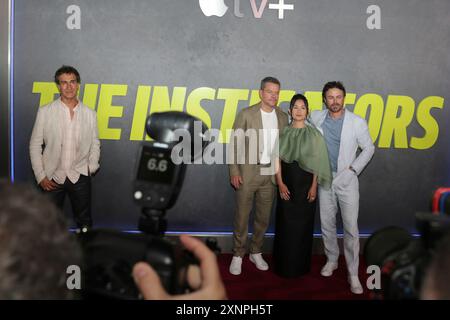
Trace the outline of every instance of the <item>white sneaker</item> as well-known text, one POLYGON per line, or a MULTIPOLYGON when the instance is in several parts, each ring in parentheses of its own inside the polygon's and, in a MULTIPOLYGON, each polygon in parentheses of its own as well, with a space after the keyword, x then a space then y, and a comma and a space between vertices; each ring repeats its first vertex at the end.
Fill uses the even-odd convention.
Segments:
POLYGON ((349 276, 348 279, 348 281, 350 285, 351 292, 355 294, 361 294, 363 293, 363 289, 358 277, 359 276, 349 276))
POLYGON ((334 273, 332 272, 338 268, 338 266, 337 262, 327 262, 323 268, 321 270, 321 275, 325 277, 329 277, 334 273))
POLYGON ((263 258, 261 253, 257 253, 259 254, 250 254, 249 257, 250 261, 254 263, 259 270, 265 271, 269 269, 269 267, 265 260, 263 258))
POLYGON ((239 275, 241 274, 242 266, 242 257, 234 256, 233 257, 229 268, 229 272, 234 275, 239 275))

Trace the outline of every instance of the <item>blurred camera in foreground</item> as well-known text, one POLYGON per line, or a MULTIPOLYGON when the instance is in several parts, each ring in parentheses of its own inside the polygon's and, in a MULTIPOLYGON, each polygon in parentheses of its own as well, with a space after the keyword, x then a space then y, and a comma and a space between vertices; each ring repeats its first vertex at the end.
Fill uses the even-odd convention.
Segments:
POLYGON ((430 263, 434 256, 436 248, 444 237, 449 235, 450 231, 450 217, 445 215, 436 215, 429 213, 416 213, 416 227, 420 234, 420 238, 415 238, 407 231, 399 227, 390 227, 384 228, 373 233, 366 243, 364 250, 364 255, 367 265, 376 265, 380 267, 381 271, 381 289, 374 290, 374 299, 384 299, 388 300, 409 299, 419 299, 426 272, 430 263))
MULTIPOLYGON (((182 186, 186 168, 186 163, 174 164, 171 157, 172 150, 180 141, 176 139, 175 131, 181 129, 186 131, 187 135, 195 135, 194 127, 201 123, 200 135, 207 130, 206 126, 199 120, 187 114, 180 112, 155 113, 148 117, 146 124, 146 132, 155 141, 142 144, 139 152, 133 185, 133 197, 135 201, 142 209, 138 225, 139 233, 125 233, 113 230, 91 230, 80 237, 85 259, 85 271, 83 295, 87 298, 100 297, 122 299, 135 299, 140 296, 131 275, 134 264, 140 261, 148 262, 157 272, 165 289, 172 294, 184 293, 189 290, 186 277, 189 265, 198 263, 191 253, 183 249, 177 244, 163 237, 167 226, 165 211, 174 205, 182 186)), ((201 153, 206 144, 200 145, 200 150, 193 149, 192 158, 201 153)), ((208 241, 210 246, 215 242, 208 241)))

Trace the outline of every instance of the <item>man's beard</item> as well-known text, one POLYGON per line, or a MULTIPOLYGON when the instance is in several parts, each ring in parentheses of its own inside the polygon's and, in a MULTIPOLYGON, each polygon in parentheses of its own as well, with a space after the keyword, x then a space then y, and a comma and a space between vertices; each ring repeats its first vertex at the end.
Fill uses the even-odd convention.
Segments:
POLYGON ((342 109, 342 105, 337 104, 333 104, 335 105, 332 105, 329 107, 330 111, 334 112, 338 112, 342 109))

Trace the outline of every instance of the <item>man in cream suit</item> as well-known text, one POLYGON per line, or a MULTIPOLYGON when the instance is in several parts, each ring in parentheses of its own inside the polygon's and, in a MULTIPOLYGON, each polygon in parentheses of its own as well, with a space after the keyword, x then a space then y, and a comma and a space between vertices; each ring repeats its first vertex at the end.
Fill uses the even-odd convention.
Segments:
POLYGON ((319 197, 322 234, 327 262, 321 271, 322 276, 329 277, 338 266, 339 249, 336 232, 336 214, 340 206, 344 230, 344 252, 347 265, 349 283, 352 292, 356 294, 364 293, 358 277, 359 253, 359 232, 357 223, 359 206, 359 191, 358 176, 373 156, 374 146, 365 120, 344 108, 346 91, 342 83, 334 81, 325 84, 322 94, 327 110, 312 112, 310 121, 323 133, 326 142, 330 161, 333 173, 333 179, 332 186, 329 190, 319 187, 319 197), (357 157, 357 149, 362 150, 357 157))
POLYGON ((229 166, 230 181, 236 192, 237 206, 234 219, 233 248, 233 256, 229 270, 231 274, 237 275, 241 274, 242 259, 246 252, 246 244, 248 233, 248 220, 255 199, 255 213, 252 239, 250 245, 250 261, 254 263, 259 270, 268 270, 268 264, 264 260, 261 253, 265 232, 269 223, 275 192, 274 168, 273 153, 275 149, 279 130, 283 129, 288 123, 288 116, 283 111, 276 107, 278 100, 280 88, 280 83, 276 78, 267 77, 262 80, 259 95, 262 102, 244 109, 237 116, 233 127, 234 132, 231 138, 238 143, 229 143, 235 155, 229 166), (234 139, 239 131, 245 132, 245 139, 234 139), (240 162, 239 155, 245 154, 245 160, 240 162))
POLYGON ((57 205, 62 209, 66 193, 70 198, 75 221, 80 231, 85 232, 92 226, 91 207, 91 175, 99 169, 100 145, 98 134, 96 113, 78 100, 77 96, 80 83, 80 75, 75 68, 68 66, 63 66, 55 72, 55 81, 60 93, 60 98, 47 105, 39 108, 29 144, 31 162, 35 177, 40 187, 49 194, 57 205))

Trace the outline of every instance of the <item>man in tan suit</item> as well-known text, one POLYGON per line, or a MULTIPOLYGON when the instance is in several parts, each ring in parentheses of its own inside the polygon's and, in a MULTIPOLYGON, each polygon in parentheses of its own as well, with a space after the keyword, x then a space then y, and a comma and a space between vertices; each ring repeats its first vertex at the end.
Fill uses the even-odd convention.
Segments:
POLYGON ((280 83, 276 78, 267 77, 262 80, 259 94, 262 102, 244 109, 237 115, 233 129, 232 141, 231 145, 233 158, 229 166, 230 174, 230 181, 236 192, 237 207, 235 211, 233 240, 234 244, 233 255, 229 270, 231 274, 237 275, 241 274, 242 259, 246 252, 246 245, 248 233, 248 220, 255 199, 255 213, 253 231, 250 247, 250 261, 254 263, 259 270, 268 270, 268 265, 264 260, 261 253, 264 236, 269 223, 275 192, 275 183, 272 157, 277 146, 276 142, 279 130, 283 129, 288 123, 288 115, 277 107, 280 88, 280 83), (238 131, 245 132, 245 139, 236 139, 238 131), (241 157, 243 152, 245 156, 241 157))

